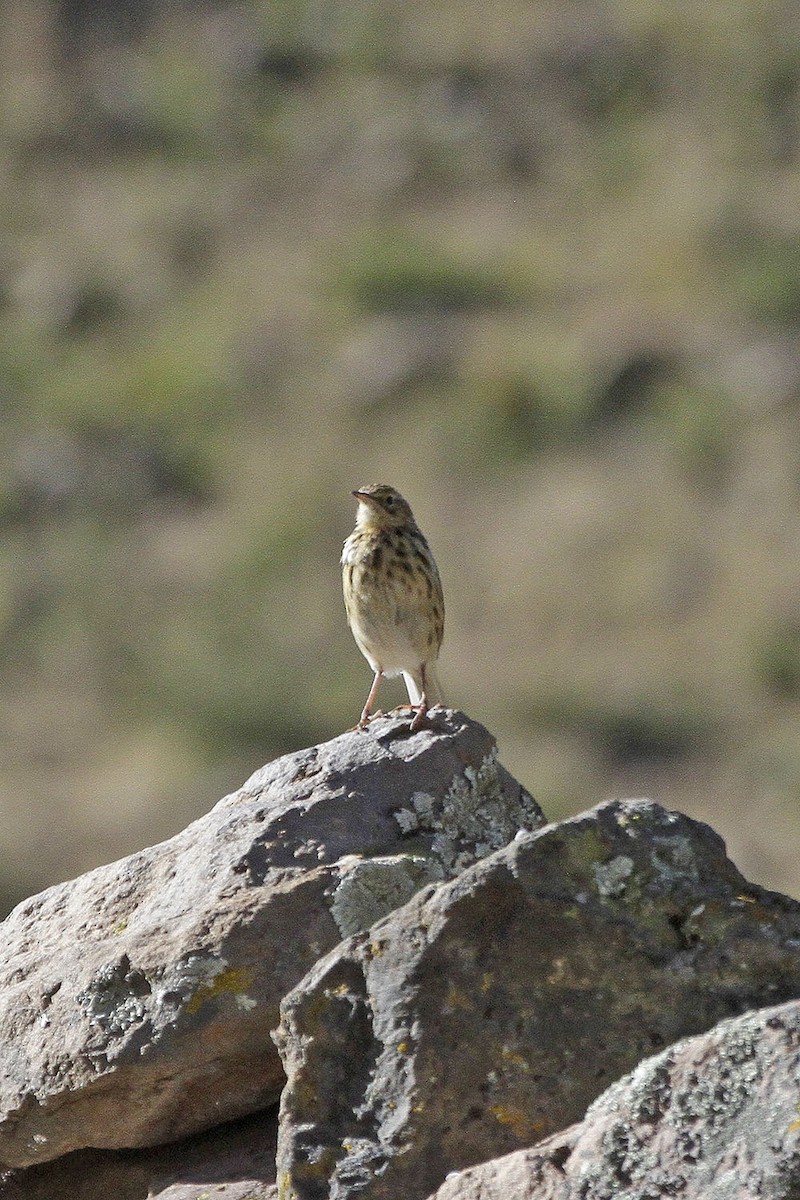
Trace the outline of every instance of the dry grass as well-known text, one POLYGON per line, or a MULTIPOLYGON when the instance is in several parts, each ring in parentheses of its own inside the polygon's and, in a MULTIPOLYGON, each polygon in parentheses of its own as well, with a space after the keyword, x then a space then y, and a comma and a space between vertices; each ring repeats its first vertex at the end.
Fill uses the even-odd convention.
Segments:
POLYGON ((385 478, 408 495, 435 549, 445 583, 449 622, 442 665, 451 700, 497 732, 504 760, 554 817, 616 794, 644 793, 714 823, 746 873, 797 895, 800 668, 797 607, 800 515, 800 253, 800 19, 792 6, 614 4, 589 16, 584 5, 484 7, 465 0, 428 11, 386 2, 321 11, 298 4, 168 7, 148 25, 58 29, 55 5, 3 3, 6 130, 0 361, 6 386, 0 441, 0 627, 4 646, 0 716, 6 900, 173 831, 267 758, 351 725, 369 680, 344 623, 336 559, 352 520, 350 487, 385 478))

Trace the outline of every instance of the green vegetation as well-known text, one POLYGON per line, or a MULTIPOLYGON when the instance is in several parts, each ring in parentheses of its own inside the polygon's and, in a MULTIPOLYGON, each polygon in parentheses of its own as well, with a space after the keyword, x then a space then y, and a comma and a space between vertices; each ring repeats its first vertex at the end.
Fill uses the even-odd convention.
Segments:
POLYGON ((347 256, 339 274, 338 286, 360 313, 411 314, 434 317, 441 314, 465 314, 501 309, 515 302, 515 289, 512 283, 503 279, 496 266, 491 269, 474 262, 466 261, 434 244, 425 245, 404 234, 379 236, 373 232, 358 245, 348 247, 347 256))

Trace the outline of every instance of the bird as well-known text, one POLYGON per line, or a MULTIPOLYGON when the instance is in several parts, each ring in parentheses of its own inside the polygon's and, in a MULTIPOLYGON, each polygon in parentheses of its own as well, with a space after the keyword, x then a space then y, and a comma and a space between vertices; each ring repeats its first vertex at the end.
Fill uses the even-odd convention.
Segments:
POLYGON ((362 486, 351 492, 358 502, 355 528, 345 542, 341 559, 344 599, 348 622, 355 641, 374 672, 374 679, 358 724, 359 730, 367 727, 381 678, 403 675, 412 709, 416 709, 409 731, 416 732, 424 723, 430 706, 442 700, 436 665, 444 634, 444 600, 439 572, 427 541, 416 522, 409 504, 394 487, 384 484, 362 486))

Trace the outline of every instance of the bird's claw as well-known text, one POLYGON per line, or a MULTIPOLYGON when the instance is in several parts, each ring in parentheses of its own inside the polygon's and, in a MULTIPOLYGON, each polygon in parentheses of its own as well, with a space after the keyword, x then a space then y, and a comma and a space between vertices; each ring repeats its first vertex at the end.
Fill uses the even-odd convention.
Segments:
POLYGON ((421 706, 417 710, 415 715, 410 724, 410 733, 414 733, 428 724, 427 718, 428 710, 427 706, 421 706))

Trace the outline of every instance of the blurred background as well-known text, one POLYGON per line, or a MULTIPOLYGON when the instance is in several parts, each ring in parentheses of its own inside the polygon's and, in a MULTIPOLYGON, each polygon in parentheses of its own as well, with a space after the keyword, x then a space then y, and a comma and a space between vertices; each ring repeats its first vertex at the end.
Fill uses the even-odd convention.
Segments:
MULTIPOLYGON (((337 558, 355 517, 351 487, 386 480, 406 493, 440 563, 449 612, 441 669, 449 700, 495 732, 503 760, 555 819, 612 796, 645 795, 714 824, 740 868, 757 882, 800 896, 800 8, 789 0, 660 0, 405 3, 400 0, 217 2, 162 0, 0 0, 2 88, 0 306, 0 905, 175 833, 269 758, 336 735, 357 720, 371 676, 345 625, 337 558)), ((383 703, 404 699, 400 685, 387 684, 383 703)))

